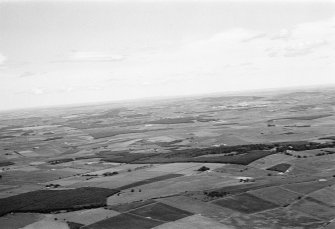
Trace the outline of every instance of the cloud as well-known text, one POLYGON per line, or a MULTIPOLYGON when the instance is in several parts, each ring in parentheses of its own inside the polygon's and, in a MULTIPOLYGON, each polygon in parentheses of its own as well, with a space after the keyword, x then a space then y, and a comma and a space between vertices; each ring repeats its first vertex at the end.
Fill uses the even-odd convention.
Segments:
POLYGON ((242 28, 237 28, 235 29, 227 30, 227 31, 214 35, 213 37, 208 40, 208 42, 224 42, 222 41, 231 42, 245 42, 253 40, 264 36, 264 34, 260 34, 260 33, 242 28))
POLYGON ((274 33, 270 35, 270 39, 273 40, 288 40, 286 39, 290 38, 291 34, 291 31, 287 29, 282 29, 278 32, 274 33))
POLYGON ((25 72, 23 72, 23 73, 19 75, 19 79, 20 78, 30 77, 34 75, 34 73, 27 71, 25 72))
POLYGON ((41 88, 34 88, 31 90, 32 94, 36 95, 40 95, 45 94, 45 90, 41 88))
POLYGON ((75 88, 71 86, 67 87, 63 87, 65 86, 61 87, 57 92, 66 93, 70 93, 74 91, 75 89, 75 88))
POLYGON ((259 39, 266 37, 266 33, 258 33, 260 34, 253 35, 247 38, 243 39, 242 38, 242 42, 248 42, 259 39))
POLYGON ((251 62, 244 62, 239 64, 241 65, 239 66, 249 66, 254 64, 251 62))
POLYGON ((124 60, 125 57, 122 55, 118 55, 106 53, 98 52, 88 52, 74 51, 70 53, 68 59, 70 61, 76 61, 83 62, 81 61, 96 62, 109 62, 120 61, 124 60))
POLYGON ((4 64, 7 58, 2 54, 0 52, 0 66, 4 64))
POLYGON ((295 44, 291 44, 284 48, 284 56, 287 57, 292 57, 309 54, 310 53, 314 51, 317 48, 327 45, 327 42, 324 40, 313 40, 315 41, 300 42, 295 44))
POLYGON ((320 48, 329 44, 330 43, 325 40, 321 39, 319 40, 315 40, 297 41, 293 40, 286 42, 283 44, 279 46, 267 48, 266 51, 269 57, 277 57, 281 56, 286 57, 294 57, 307 55, 314 52, 319 48, 320 48))

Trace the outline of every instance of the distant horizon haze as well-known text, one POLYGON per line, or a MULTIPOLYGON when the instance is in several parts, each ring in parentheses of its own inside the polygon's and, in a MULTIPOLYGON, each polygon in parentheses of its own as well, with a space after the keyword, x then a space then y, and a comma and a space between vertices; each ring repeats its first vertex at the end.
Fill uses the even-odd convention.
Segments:
POLYGON ((122 107, 121 103, 122 104, 136 104, 140 106, 141 104, 146 103, 156 102, 170 100, 176 101, 177 100, 184 100, 193 99, 222 97, 239 96, 252 96, 273 95, 277 95, 289 93, 300 92, 315 92, 323 90, 335 90, 335 84, 333 85, 317 85, 298 87, 294 86, 290 87, 278 88, 270 88, 247 90, 239 91, 237 90, 233 91, 215 92, 196 94, 178 95, 164 96, 144 97, 128 99, 96 101, 77 103, 62 103, 42 106, 40 105, 27 107, 23 107, 7 109, 0 109, 0 116, 2 112, 3 113, 28 110, 36 110, 66 108, 70 108, 90 106, 113 105, 117 107, 122 107))

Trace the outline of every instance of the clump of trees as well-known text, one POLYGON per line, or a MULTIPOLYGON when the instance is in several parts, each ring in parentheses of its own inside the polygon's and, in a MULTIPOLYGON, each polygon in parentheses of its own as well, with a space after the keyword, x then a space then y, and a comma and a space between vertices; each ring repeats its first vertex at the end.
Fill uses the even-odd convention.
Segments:
POLYGON ((113 176, 118 174, 120 174, 116 171, 112 172, 106 172, 101 175, 105 176, 113 176))
POLYGON ((223 191, 209 191, 211 192, 204 191, 205 192, 203 193, 209 197, 214 198, 218 198, 223 197, 231 193, 223 191))
POLYGON ((206 171, 211 169, 205 166, 203 166, 199 168, 198 171, 202 172, 206 171))
POLYGON ((44 187, 51 188, 57 188, 61 186, 60 184, 48 184, 44 187))

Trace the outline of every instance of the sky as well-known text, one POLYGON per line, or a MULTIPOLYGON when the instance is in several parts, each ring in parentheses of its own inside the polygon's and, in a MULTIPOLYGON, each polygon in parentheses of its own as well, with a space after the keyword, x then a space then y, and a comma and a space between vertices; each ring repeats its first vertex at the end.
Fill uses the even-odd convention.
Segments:
POLYGON ((335 2, 320 0, 310 1, 298 0, 236 1, 174 0, 140 0, 62 1, 0 0, 0 110, 44 106, 48 106, 170 96, 179 96, 222 92, 305 86, 335 85, 335 2))

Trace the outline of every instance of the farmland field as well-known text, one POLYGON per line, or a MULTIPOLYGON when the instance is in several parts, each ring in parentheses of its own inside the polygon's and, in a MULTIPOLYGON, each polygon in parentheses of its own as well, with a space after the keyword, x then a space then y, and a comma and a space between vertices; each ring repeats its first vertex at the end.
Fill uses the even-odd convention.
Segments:
POLYGON ((324 203, 319 203, 315 201, 306 199, 304 199, 292 205, 292 209, 300 211, 313 216, 320 219, 330 220, 334 218, 335 216, 335 208, 330 206, 326 206, 328 205, 324 203))
POLYGON ((153 203, 136 209, 128 212, 131 214, 133 214, 145 217, 145 218, 149 218, 164 221, 173 221, 192 215, 192 213, 169 206, 162 203, 153 203))
POLYGON ((288 205, 303 195, 298 193, 289 191, 280 187, 268 187, 270 188, 256 189, 258 190, 249 191, 248 193, 263 199, 274 203, 279 205, 284 206, 288 205))
POLYGON ((99 188, 77 188, 79 189, 57 190, 40 190, 26 193, 6 198, 0 199, 0 215, 4 215, 11 212, 37 212, 46 213, 58 210, 90 208, 104 206, 106 203, 106 198, 111 195, 116 193, 119 191, 114 190, 99 188))
POLYGON ((162 222, 130 214, 124 213, 117 216, 112 217, 84 227, 82 228, 85 229, 147 229, 152 228, 161 224, 162 224, 162 222))
POLYGON ((239 212, 246 213, 253 213, 270 209, 278 207, 278 205, 249 194, 240 194, 240 195, 229 197, 224 199, 220 199, 214 202, 216 204, 220 206, 228 208, 239 212))

